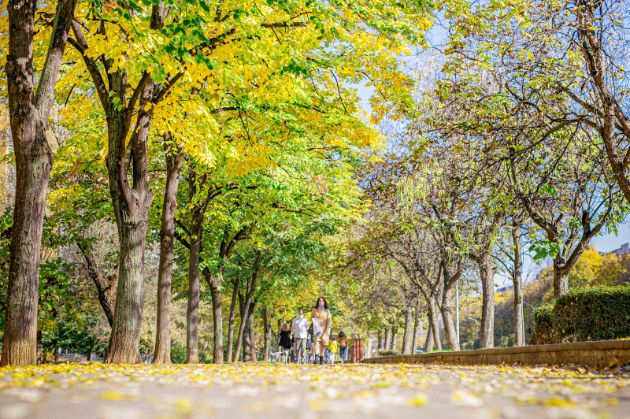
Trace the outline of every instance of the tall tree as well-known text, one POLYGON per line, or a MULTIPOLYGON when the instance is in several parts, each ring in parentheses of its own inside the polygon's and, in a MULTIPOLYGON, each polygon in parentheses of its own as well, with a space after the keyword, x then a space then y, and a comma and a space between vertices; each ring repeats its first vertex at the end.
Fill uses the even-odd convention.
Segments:
POLYGON ((164 136, 164 143, 166 166, 166 181, 161 219, 160 238, 160 257, 158 277, 157 320, 154 356, 153 363, 171 363, 170 307, 172 273, 174 262, 174 240, 176 228, 175 221, 175 212, 177 204, 177 195, 179 180, 183 159, 182 149, 172 141, 172 137, 164 136))
POLYGON ((42 245, 42 230, 46 196, 52 164, 52 150, 48 130, 50 112, 54 102, 54 94, 76 2, 72 0, 60 0, 56 4, 45 63, 41 73, 36 79, 33 58, 33 46, 35 26, 36 1, 10 0, 8 4, 9 26, 9 44, 6 67, 9 103, 9 114, 16 168, 16 193, 14 207, 14 219, 10 249, 9 276, 5 326, 1 365, 26 365, 36 363, 37 315, 39 273, 42 245), (35 90, 34 83, 35 79, 39 80, 35 90))

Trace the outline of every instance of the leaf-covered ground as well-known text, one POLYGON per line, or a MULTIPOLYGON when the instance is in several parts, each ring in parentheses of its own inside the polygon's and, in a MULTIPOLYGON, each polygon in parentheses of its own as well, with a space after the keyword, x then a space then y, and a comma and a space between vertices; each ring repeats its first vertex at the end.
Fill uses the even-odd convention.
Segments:
POLYGON ((170 366, 89 364, 85 365, 52 365, 24 368, 0 368, 0 418, 106 418, 127 419, 151 417, 165 418, 198 417, 238 418, 243 417, 296 418, 367 417, 397 418, 438 417, 493 418, 497 417, 514 418, 530 417, 541 418, 630 418, 630 372, 626 370, 604 373, 581 370, 541 368, 421 366, 401 365, 363 365, 309 366, 270 364, 204 365, 170 366))

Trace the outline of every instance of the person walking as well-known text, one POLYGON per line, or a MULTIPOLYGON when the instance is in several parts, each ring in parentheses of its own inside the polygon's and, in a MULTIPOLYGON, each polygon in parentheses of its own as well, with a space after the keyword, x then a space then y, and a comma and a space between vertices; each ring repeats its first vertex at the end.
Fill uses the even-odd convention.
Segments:
POLYGON ((313 364, 314 362, 314 347, 313 342, 312 327, 310 327, 308 336, 307 341, 307 364, 313 364))
POLYGON ((294 339, 294 349, 296 353, 297 359, 297 363, 302 364, 307 364, 307 344, 309 324, 304 315, 304 311, 300 308, 299 315, 293 320, 292 327, 292 332, 294 339))
POLYGON ((330 364, 335 364, 335 360, 337 353, 338 349, 338 345, 335 335, 330 338, 329 348, 328 346, 330 364))
POLYGON ((313 334, 315 359, 315 363, 324 364, 324 355, 329 343, 329 337, 332 325, 331 313, 330 313, 327 301, 322 295, 318 299, 312 313, 313 334))
POLYGON ((288 323, 284 323, 280 332, 279 345, 283 353, 283 362, 287 364, 292 344, 291 339, 291 329, 288 323))
POLYGON ((343 331, 340 331, 338 337, 338 341, 340 357, 340 361, 343 363, 347 362, 348 346, 348 341, 347 337, 343 331))

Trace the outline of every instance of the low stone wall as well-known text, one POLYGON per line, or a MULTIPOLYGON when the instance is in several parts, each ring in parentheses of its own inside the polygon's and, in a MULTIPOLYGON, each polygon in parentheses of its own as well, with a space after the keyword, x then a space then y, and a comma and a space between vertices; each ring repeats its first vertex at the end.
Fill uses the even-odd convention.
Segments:
POLYGON ((369 358, 361 361, 367 363, 403 363, 416 364, 433 363, 469 365, 513 364, 530 365, 566 365, 570 364, 599 367, 606 367, 618 364, 622 365, 630 363, 630 340, 610 340, 608 341, 598 341, 543 345, 533 345, 520 347, 487 349, 464 351, 441 352, 413 355, 404 355, 369 358))

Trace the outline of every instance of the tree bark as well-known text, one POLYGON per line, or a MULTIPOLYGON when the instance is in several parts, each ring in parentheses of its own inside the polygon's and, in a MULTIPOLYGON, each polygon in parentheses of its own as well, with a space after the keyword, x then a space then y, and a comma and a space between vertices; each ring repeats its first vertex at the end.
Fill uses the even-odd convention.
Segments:
MULTIPOLYGON (((159 97, 154 98, 154 92, 159 91, 147 71, 141 71, 138 84, 131 95, 127 94, 128 80, 124 69, 113 69, 112 62, 106 59, 99 61, 88 54, 89 48, 80 23, 73 20, 72 27, 75 37, 68 40, 81 55, 94 84, 96 92, 106 115, 108 136, 107 166, 110 192, 118 230, 120 250, 119 259, 119 276, 113 325, 105 363, 132 363, 140 361, 138 348, 144 298, 144 261, 149 209, 154 195, 148 188, 148 141, 152 116, 152 104, 159 102, 159 97), (136 122, 130 138, 131 122, 135 114, 136 122)), ((164 9, 162 4, 155 4, 152 9, 151 29, 159 29, 163 26, 164 9)))
POLYGON ((254 308, 256 304, 253 302, 250 313, 251 320, 249 325, 250 343, 251 341, 250 348, 250 362, 257 362, 256 342, 255 329, 255 317, 256 319, 254 308))
POLYGON ((263 361, 267 362, 270 360, 271 344, 272 339, 271 314, 267 308, 263 308, 262 313, 264 325, 263 324, 264 330, 264 344, 263 357, 263 361))
POLYGON ((227 344, 224 356, 227 360, 227 362, 233 362, 233 348, 234 344, 233 340, 234 336, 235 316, 237 297, 240 285, 240 279, 237 275, 234 279, 233 286, 230 308, 228 323, 227 344))
POLYGON ((427 352, 432 352, 434 348, 433 331, 432 323, 431 322, 429 318, 427 329, 427 333, 424 347, 424 351, 427 352))
POLYGON ((407 354, 412 353, 412 348, 414 339, 413 334, 413 307, 412 303, 408 303, 405 313, 405 320, 403 338, 402 350, 402 354, 407 354))
POLYGON ((233 359, 234 361, 238 360, 241 347, 241 342, 243 341, 246 327, 246 321, 249 317, 250 312, 252 309, 252 301, 262 260, 262 256, 259 252, 254 263, 251 279, 247 283, 247 287, 245 291, 245 296, 244 301, 241 302, 241 321, 236 342, 233 359))
POLYGON ((201 248, 203 224, 203 218, 193 219, 193 226, 191 231, 189 255, 188 284, 187 323, 187 363, 199 363, 198 355, 199 343, 198 333, 199 317, 200 290, 199 267, 201 248))
POLYGON ((235 345, 234 352, 232 357, 234 362, 238 362, 244 359, 242 355, 243 341, 245 336, 246 318, 247 320, 248 311, 247 313, 248 308, 245 303, 245 297, 240 291, 238 295, 239 317, 239 324, 236 343, 235 345))
POLYGON ((480 330, 480 344, 482 348, 494 348, 494 299, 495 295, 494 278, 494 272, 491 265, 490 257, 491 257, 489 249, 484 249, 483 253, 477 262, 482 285, 482 312, 480 330))
POLYGON ((553 277, 554 297, 557 298, 567 293, 569 289, 569 273, 565 267, 554 264, 553 273, 553 277))
MULTIPOLYGON (((187 363, 195 363, 199 362, 198 354, 199 352, 199 341, 198 332, 200 316, 199 317, 200 289, 199 266, 201 259, 203 228, 207 207, 210 201, 220 193, 220 189, 218 190, 208 187, 207 195, 201 200, 195 203, 192 209, 190 217, 190 234, 188 246, 189 252, 188 281, 187 324, 186 340, 187 342, 187 363)), ((199 186, 203 185, 207 179, 207 174, 203 174, 200 179, 197 179, 197 173, 195 167, 191 165, 189 172, 189 199, 194 202, 201 189, 199 186)), ((218 279, 212 277, 212 281, 218 279)), ((217 290, 220 286, 221 285, 217 285, 217 290)))
POLYGON ((422 330, 421 322, 420 309, 417 305, 416 307, 414 321, 413 336, 412 338, 411 353, 414 354, 417 352, 418 345, 421 340, 421 328, 422 330))
POLYGON ((255 304, 253 301, 248 308, 247 313, 247 319, 245 325, 244 352, 243 356, 244 362, 255 362, 256 360, 255 340, 254 327, 254 310, 255 304))
POLYGON ((120 266, 114 317, 106 359, 106 363, 139 363, 139 354, 138 347, 141 327, 142 311, 144 300, 144 248, 147 231, 147 225, 134 216, 134 222, 125 222, 121 227, 120 241, 122 258, 120 266))
POLYGON ((210 272, 206 269, 204 269, 203 273, 210 287, 212 299, 213 319, 213 362, 216 364, 222 364, 224 351, 223 344, 223 326, 222 303, 222 292, 220 286, 220 281, 212 276, 210 272))
POLYGON ((454 350, 460 350, 459 339, 458 339, 453 317, 452 298, 451 299, 452 289, 445 289, 443 293, 441 310, 444 327, 447 341, 449 349, 454 350))
MULTIPOLYGON (((137 119, 136 129, 131 138, 131 162, 128 161, 126 136, 128 129, 123 122, 125 115, 113 106, 108 113, 108 148, 107 165, 109 176, 109 185, 117 224, 120 247, 119 264, 119 276, 114 317, 105 363, 139 363, 139 345, 144 297, 144 264, 149 210, 154 194, 148 189, 148 172, 147 165, 148 141, 152 111, 147 105, 151 100, 154 87, 153 82, 147 82, 142 87, 140 103, 137 119), (132 163, 132 185, 128 184, 129 163, 132 163)), ((112 84, 117 85, 114 90, 124 95, 124 78, 120 75, 112 75, 112 84)))
POLYGON ((37 322, 39 270, 41 258, 43 221, 46 197, 52 164, 52 151, 47 138, 48 118, 54 99, 54 91, 74 12, 75 0, 63 0, 57 2, 52 34, 43 71, 40 75, 38 89, 34 91, 33 47, 35 0, 14 0, 8 2, 9 28, 9 44, 6 65, 10 124, 15 157, 16 173, 16 189, 10 250, 4 338, 0 365, 25 365, 37 363, 37 322))
POLYGON ((96 287, 98 299, 111 328, 113 324, 113 319, 115 307, 116 291, 118 278, 115 274, 107 278, 98 265, 96 260, 89 245, 82 240, 78 240, 77 245, 83 256, 86 261, 88 275, 96 287))
POLYGON ((390 328, 386 328, 385 330, 384 339, 384 348, 385 350, 389 350, 391 345, 391 339, 390 328))
POLYGON ((430 297, 428 303, 428 308, 429 324, 431 325, 433 346, 438 350, 442 350, 442 345, 440 336, 439 319, 438 321, 439 312, 439 308, 433 297, 430 297))
POLYGON ((514 264, 512 274, 513 284, 515 329, 515 346, 525 346, 525 335, 524 314, 522 286, 522 268, 523 264, 522 259, 522 252, 520 236, 520 226, 514 224, 511 229, 513 242, 514 259, 514 264))
POLYGON ((160 364, 171 364, 171 358, 170 311, 172 271, 174 258, 175 212, 177 204, 177 195, 179 180, 179 175, 182 165, 183 156, 180 149, 173 150, 171 146, 165 141, 165 155, 167 171, 161 222, 160 239, 160 257, 158 275, 156 339, 153 363, 160 364))

